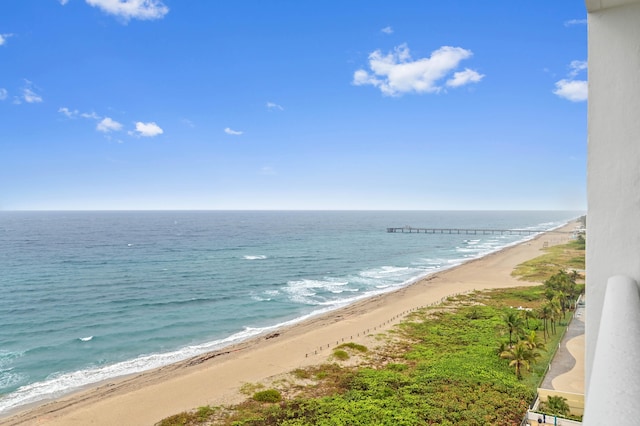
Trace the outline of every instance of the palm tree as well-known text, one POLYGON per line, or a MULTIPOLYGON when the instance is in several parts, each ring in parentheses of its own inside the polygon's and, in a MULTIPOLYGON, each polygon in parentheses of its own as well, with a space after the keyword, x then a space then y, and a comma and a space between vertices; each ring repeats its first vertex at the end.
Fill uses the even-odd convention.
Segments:
POLYGON ((530 349, 526 342, 523 341, 519 342, 513 347, 501 353, 499 357, 511 360, 508 366, 514 367, 516 375, 518 379, 522 379, 522 370, 524 369, 528 371, 531 365, 540 354, 534 350, 530 349))
POLYGON ((550 307, 545 304, 537 311, 538 313, 538 318, 542 320, 543 320, 543 336, 545 341, 545 343, 547 338, 548 334, 547 322, 550 317, 551 313, 550 307))
POLYGON ((580 292, 578 287, 576 281, 579 276, 575 270, 568 274, 565 270, 560 270, 544 282, 545 290, 545 296, 549 301, 554 297, 560 296, 561 307, 564 315, 565 310, 571 306, 572 301, 576 299, 580 292))
POLYGON ((570 275, 571 279, 571 284, 567 290, 570 300, 570 302, 573 306, 574 310, 577 306, 577 300, 581 293, 581 288, 575 283, 580 277, 579 273, 574 269, 570 275))
POLYGON ((549 395, 547 399, 547 402, 543 404, 543 408, 542 408, 544 412, 555 416, 561 416, 566 417, 570 412, 570 408, 567 402, 567 399, 561 396, 553 396, 549 395))
POLYGON ((536 332, 532 329, 525 337, 524 343, 532 350, 546 350, 545 345, 544 343, 540 342, 536 332))
POLYGON ((526 308, 521 311, 521 315, 522 317, 525 321, 526 328, 529 328, 529 321, 530 317, 531 319, 536 318, 535 312, 531 309, 530 308, 526 308))
POLYGON ((522 319, 515 310, 511 309, 503 316, 503 320, 505 324, 506 328, 509 333, 509 345, 512 346, 513 342, 513 334, 519 335, 523 330, 523 323, 522 319))
POLYGON ((569 297, 564 291, 560 290, 558 292, 557 290, 555 297, 560 305, 560 307, 562 314, 563 321, 566 317, 566 310, 568 307, 569 301, 569 297))
POLYGON ((556 332, 556 321, 559 323, 562 317, 562 311, 560 299, 556 297, 549 302, 552 312, 551 320, 552 324, 552 328, 554 335, 556 332))
POLYGON ((548 334, 547 329, 547 320, 550 320, 551 324, 551 330, 554 335, 555 333, 555 321, 560 318, 561 312, 560 304, 557 298, 553 298, 553 299, 545 303, 542 307, 540 313, 541 317, 544 321, 545 329, 546 334, 548 334))

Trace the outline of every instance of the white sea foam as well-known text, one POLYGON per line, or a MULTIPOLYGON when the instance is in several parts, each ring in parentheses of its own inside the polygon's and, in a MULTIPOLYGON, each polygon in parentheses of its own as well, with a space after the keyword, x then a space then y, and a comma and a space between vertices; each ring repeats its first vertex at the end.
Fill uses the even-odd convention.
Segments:
POLYGON ((246 255, 242 257, 246 260, 262 260, 267 259, 267 256, 265 255, 246 255))
POLYGON ((340 294, 346 291, 357 292, 358 288, 352 288, 346 287, 350 284, 350 280, 338 279, 329 277, 321 280, 306 279, 290 281, 286 284, 288 285, 281 290, 289 295, 289 299, 294 302, 311 305, 321 305, 328 301, 321 294, 331 293, 334 294, 340 294))
POLYGON ((85 342, 91 341, 94 337, 95 336, 88 336, 86 337, 80 337, 79 340, 85 342))
POLYGON ((457 247, 456 250, 458 252, 468 253, 471 252, 477 253, 481 251, 482 251, 482 249, 477 247, 475 248, 469 248, 457 247))
POLYGON ((11 367, 8 369, 0 369, 0 387, 9 387, 21 382, 26 378, 24 375, 17 373, 13 372, 11 367))
POLYGON ((252 292, 251 295, 251 299, 257 301, 261 302, 262 301, 270 301, 273 299, 269 297, 264 297, 259 295, 252 292))
POLYGON ((388 277, 393 274, 393 275, 397 275, 400 273, 404 273, 410 271, 410 268, 406 267, 382 266, 382 267, 360 272, 360 275, 366 277, 377 278, 381 278, 388 277))
POLYGON ((4 350, 0 350, 0 369, 2 369, 10 365, 14 360, 19 358, 23 356, 25 352, 10 351, 4 350))
POLYGON ((318 304, 318 301, 312 298, 318 293, 313 290, 326 287, 325 282, 324 281, 303 279, 301 280, 289 281, 283 291, 288 294, 290 300, 296 303, 314 305, 318 304))
MULTIPOLYGON (((448 263, 456 265, 472 259, 479 258, 511 246, 516 245, 534 238, 539 234, 519 236, 504 234, 499 235, 494 235, 487 239, 474 239, 464 240, 465 246, 460 246, 456 247, 456 252, 461 254, 465 257, 461 263, 459 259, 451 259, 447 260, 448 263)), ((534 227, 522 228, 523 229, 541 229, 541 226, 532 226, 534 227)))

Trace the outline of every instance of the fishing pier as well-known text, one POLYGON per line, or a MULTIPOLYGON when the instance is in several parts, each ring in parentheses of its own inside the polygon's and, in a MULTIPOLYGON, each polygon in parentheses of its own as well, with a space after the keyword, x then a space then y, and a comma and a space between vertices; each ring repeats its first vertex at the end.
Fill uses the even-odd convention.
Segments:
POLYGON ((437 234, 456 234, 479 235, 501 234, 502 235, 528 235, 537 234, 545 232, 563 232, 561 231, 553 231, 529 229, 486 229, 464 228, 417 228, 409 226, 405 226, 403 227, 395 227, 387 228, 387 233, 414 233, 437 234))

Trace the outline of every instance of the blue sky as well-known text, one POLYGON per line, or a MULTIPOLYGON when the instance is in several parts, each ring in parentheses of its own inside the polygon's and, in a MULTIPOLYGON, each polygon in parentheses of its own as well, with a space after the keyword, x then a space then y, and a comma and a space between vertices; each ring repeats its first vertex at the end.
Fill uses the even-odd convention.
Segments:
POLYGON ((180 0, 3 0, 0 6, 0 210, 197 209, 586 209, 586 157, 587 35, 586 12, 583 0, 410 1, 180 0))

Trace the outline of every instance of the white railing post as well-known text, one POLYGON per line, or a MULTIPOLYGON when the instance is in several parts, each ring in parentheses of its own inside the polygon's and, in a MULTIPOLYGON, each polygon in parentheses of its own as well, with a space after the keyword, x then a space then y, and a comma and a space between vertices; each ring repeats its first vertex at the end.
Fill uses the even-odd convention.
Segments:
POLYGON ((587 426, 599 426, 611 424, 620 425, 640 425, 640 293, 637 283, 631 278, 624 276, 612 276, 607 282, 600 321, 600 326, 593 361, 590 381, 587 390, 587 397, 583 424, 587 426))

